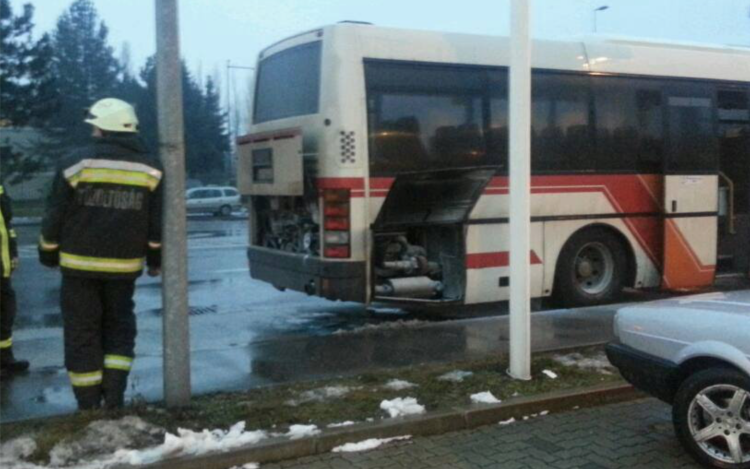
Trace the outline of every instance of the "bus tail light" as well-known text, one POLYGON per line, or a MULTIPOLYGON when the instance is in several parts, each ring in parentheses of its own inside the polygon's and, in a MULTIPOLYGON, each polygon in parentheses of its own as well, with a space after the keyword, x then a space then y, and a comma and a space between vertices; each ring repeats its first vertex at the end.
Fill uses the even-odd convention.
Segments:
POLYGON ((324 230, 324 256, 328 258, 350 258, 350 191, 347 189, 328 189, 323 191, 324 212, 324 220, 323 224, 324 230))

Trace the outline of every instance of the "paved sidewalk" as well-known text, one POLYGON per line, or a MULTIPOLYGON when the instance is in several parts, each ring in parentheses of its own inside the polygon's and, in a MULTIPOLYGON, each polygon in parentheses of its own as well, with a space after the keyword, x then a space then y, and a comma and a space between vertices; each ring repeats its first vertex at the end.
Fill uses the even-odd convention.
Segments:
POLYGON ((652 399, 638 401, 535 418, 505 426, 493 425, 476 430, 452 433, 426 438, 417 438, 406 443, 392 444, 381 449, 361 453, 329 454, 263 466, 263 469, 301 468, 312 469, 338 469, 351 468, 374 469, 406 468, 410 469, 435 468, 453 469, 486 468, 515 469, 614 469, 622 468, 661 469, 700 468, 681 448, 673 434, 669 406, 652 399))

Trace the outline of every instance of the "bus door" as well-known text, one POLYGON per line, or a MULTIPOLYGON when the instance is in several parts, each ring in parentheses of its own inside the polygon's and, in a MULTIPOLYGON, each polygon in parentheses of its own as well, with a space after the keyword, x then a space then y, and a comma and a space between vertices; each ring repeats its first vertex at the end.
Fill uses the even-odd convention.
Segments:
POLYGON ((717 162, 718 144, 715 131, 714 106, 714 90, 709 85, 693 84, 679 84, 665 91, 667 143, 664 172, 664 237, 662 285, 665 289, 682 291, 699 289, 711 286, 714 280, 716 263, 718 189, 717 162))
POLYGON ((727 87, 718 89, 717 102, 718 133, 720 142, 719 163, 719 231, 717 272, 721 274, 733 274, 747 276, 750 272, 750 186, 750 91, 745 87, 727 87))

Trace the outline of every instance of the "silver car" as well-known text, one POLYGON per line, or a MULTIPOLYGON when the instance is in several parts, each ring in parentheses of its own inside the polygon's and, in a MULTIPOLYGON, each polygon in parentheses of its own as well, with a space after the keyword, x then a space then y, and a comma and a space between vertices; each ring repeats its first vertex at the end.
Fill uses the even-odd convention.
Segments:
POLYGON ((677 437, 686 450, 697 460, 708 467, 742 469, 750 469, 750 291, 742 291, 691 296, 625 307, 618 312, 615 318, 615 331, 618 341, 607 345, 607 354, 612 364, 617 367, 625 378, 636 387, 672 405, 674 426, 677 437))
POLYGON ((211 213, 215 215, 230 216, 232 212, 241 209, 241 198, 237 189, 232 187, 221 187, 207 186, 190 189, 186 191, 186 208, 189 213, 211 213))

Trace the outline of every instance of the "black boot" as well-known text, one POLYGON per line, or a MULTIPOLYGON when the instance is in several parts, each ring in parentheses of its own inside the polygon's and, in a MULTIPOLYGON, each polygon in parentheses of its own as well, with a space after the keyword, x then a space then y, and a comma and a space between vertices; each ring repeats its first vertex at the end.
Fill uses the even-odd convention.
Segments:
POLYGON ((102 389, 100 385, 96 385, 92 386, 74 386, 73 388, 76 399, 78 403, 78 410, 83 411, 99 409, 101 407, 102 393, 102 389))
POLYGON ((6 348, 4 349, 0 349, 0 375, 5 376, 23 372, 29 369, 29 362, 25 360, 16 360, 13 354, 12 348, 6 348))
POLYGON ((106 409, 111 410, 122 409, 124 406, 124 396, 127 386, 128 372, 126 371, 114 369, 104 369, 102 385, 103 390, 104 404, 106 409))

